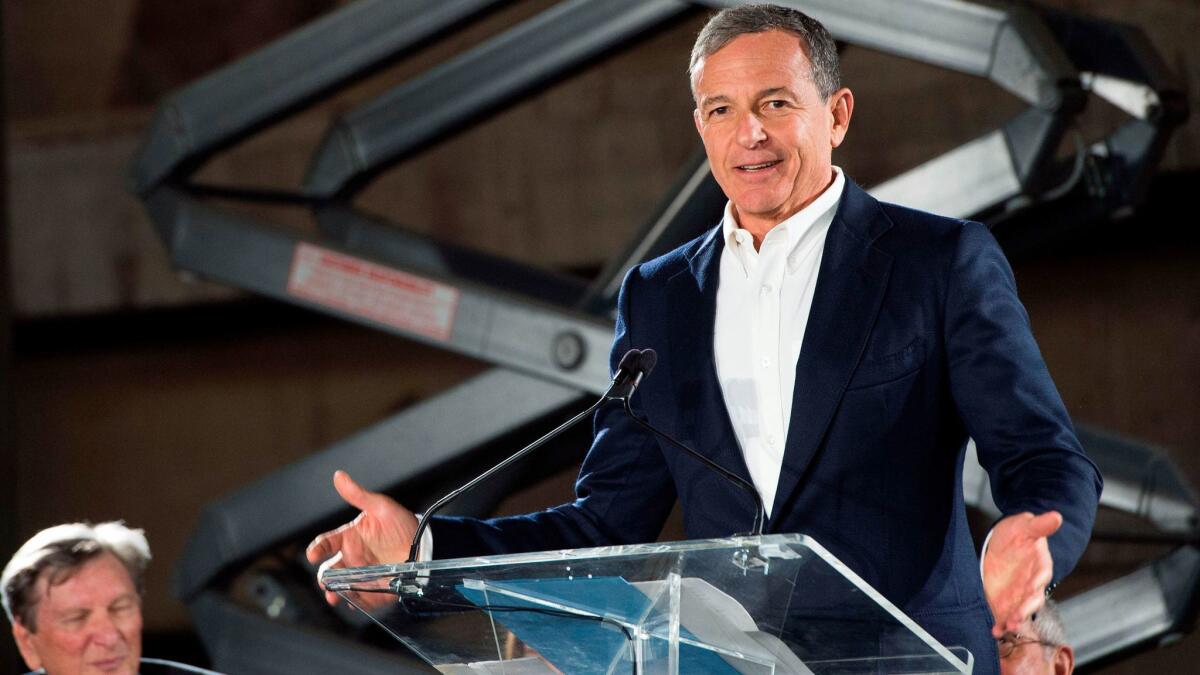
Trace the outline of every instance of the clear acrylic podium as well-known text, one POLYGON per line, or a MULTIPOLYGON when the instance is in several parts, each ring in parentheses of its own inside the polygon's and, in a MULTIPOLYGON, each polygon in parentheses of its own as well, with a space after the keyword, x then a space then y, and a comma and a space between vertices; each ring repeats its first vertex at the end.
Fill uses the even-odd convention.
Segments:
POLYGON ((801 534, 774 535, 583 549, 326 570, 320 581, 358 608, 439 671, 459 675, 484 673, 647 674, 703 673, 782 674, 970 674, 973 658, 967 650, 941 645, 815 541, 801 534))

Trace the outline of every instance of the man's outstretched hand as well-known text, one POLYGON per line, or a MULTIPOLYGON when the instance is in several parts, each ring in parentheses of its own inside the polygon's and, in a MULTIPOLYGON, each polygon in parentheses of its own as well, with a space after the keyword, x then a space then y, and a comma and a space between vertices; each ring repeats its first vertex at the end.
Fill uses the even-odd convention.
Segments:
MULTIPOLYGON (((407 560, 412 539, 417 527, 417 520, 414 514, 386 495, 366 490, 358 484, 344 471, 338 470, 333 477, 334 487, 343 500, 361 511, 354 520, 334 530, 318 535, 307 548, 306 555, 309 562, 315 564, 322 563, 340 552, 340 559, 332 566, 343 567, 354 567, 377 564, 403 562, 407 560)), ((338 594, 326 591, 326 601, 335 605, 339 599, 338 594)))
POLYGON ((992 631, 994 637, 1000 637, 1006 632, 1017 633, 1025 621, 1043 606, 1045 599, 1045 590, 1053 575, 1053 564, 1047 539, 1062 526, 1062 515, 1055 511, 1050 511, 1037 516, 1027 512, 1006 517, 999 521, 993 529, 983 562, 983 579, 986 596, 996 622, 992 631))

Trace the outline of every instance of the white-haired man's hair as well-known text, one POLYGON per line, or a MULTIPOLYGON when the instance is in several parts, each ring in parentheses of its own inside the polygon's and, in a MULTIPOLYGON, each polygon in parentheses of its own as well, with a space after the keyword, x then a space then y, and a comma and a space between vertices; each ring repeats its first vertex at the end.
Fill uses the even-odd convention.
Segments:
POLYGON ((36 608, 39 598, 34 597, 37 581, 46 574, 51 585, 57 585, 69 579, 83 564, 105 551, 116 556, 127 569, 140 594, 142 590, 142 574, 151 558, 150 549, 143 530, 129 528, 118 520, 93 525, 85 522, 57 525, 38 532, 19 548, 0 575, 0 598, 9 621, 18 621, 31 632, 36 632, 36 608))
POLYGON ((1037 638, 1041 641, 1048 650, 1053 650, 1055 647, 1068 644, 1065 631, 1057 604, 1048 597, 1043 607, 1036 614, 1033 623, 1037 638))

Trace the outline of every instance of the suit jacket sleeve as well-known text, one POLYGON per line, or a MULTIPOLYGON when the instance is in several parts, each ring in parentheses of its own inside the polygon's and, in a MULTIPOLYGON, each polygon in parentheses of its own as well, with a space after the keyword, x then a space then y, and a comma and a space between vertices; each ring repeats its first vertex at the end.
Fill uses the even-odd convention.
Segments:
POLYGON ((1056 583, 1074 567, 1090 537, 1102 483, 1098 469, 1084 454, 1067 413, 1034 340, 1025 310, 1018 299, 1012 272, 999 245, 984 226, 973 222, 963 228, 948 281, 946 306, 945 339, 952 395, 970 436, 975 440, 982 466, 988 471, 995 503, 1005 515, 1028 511, 1036 514, 1055 509, 1064 516, 1063 527, 1049 539, 1056 583))
MULTIPOLYGON (((654 541, 676 500, 674 485, 658 445, 654 438, 631 421, 618 403, 610 402, 601 407, 594 417, 594 441, 581 467, 575 487, 574 501, 535 513, 483 520, 471 518, 435 517, 431 522, 436 535, 433 555, 439 559, 568 548, 577 548, 654 541)), ((636 344, 631 329, 630 315, 639 275, 635 267, 626 277, 620 293, 614 343, 610 356, 610 372, 614 372, 621 356, 636 344)), ((636 394, 631 401, 635 412, 639 411, 636 394)))

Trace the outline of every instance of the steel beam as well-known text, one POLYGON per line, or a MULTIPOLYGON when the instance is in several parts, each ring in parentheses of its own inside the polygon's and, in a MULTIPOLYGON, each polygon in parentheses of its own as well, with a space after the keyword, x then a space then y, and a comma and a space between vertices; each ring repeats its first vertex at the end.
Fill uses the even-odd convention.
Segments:
POLYGON ((627 271, 634 266, 668 252, 694 238, 717 224, 722 217, 726 198, 710 172, 707 158, 701 153, 689 160, 675 186, 668 190, 666 198, 655 214, 630 241, 625 248, 610 260, 588 289, 586 297, 580 302, 580 307, 590 313, 614 314, 621 284, 627 271))
POLYGON ((562 76, 592 59, 654 26, 688 9, 689 3, 682 0, 570 0, 557 5, 412 80, 339 117, 316 152, 305 180, 305 193, 318 198, 344 197, 370 176, 536 88, 562 76))
MULTIPOLYGON (((1200 500, 1187 480, 1169 459, 1165 451, 1145 442, 1120 436, 1092 426, 1080 424, 1076 428, 1077 435, 1088 456, 1100 470, 1105 482, 1100 502, 1102 506, 1139 517, 1151 525, 1159 532, 1178 535, 1193 535, 1200 526, 1200 500)), ((964 465, 964 496, 967 503, 992 516, 999 516, 1000 512, 993 502, 986 472, 979 463, 974 441, 969 441, 964 465)))
POLYGON ((289 539, 311 534, 317 526, 347 508, 328 484, 335 470, 346 469, 370 490, 384 491, 424 475, 503 435, 537 421, 580 399, 580 390, 497 368, 414 406, 217 500, 207 506, 175 570, 175 594, 185 600, 193 598, 233 565, 289 539))
POLYGON ((130 182, 134 191, 143 194, 171 176, 188 172, 210 154, 333 89, 364 74, 383 62, 494 6, 504 4, 499 0, 356 0, 171 94, 158 105, 150 130, 130 167, 130 182))
POLYGON ((565 310, 455 279, 414 274, 358 254, 352 254, 295 232, 207 205, 174 188, 162 187, 146 197, 147 208, 170 252, 175 265, 208 278, 414 340, 529 373, 566 386, 600 394, 607 380, 612 321, 565 310))
POLYGON ((1121 653, 1173 642, 1190 630, 1196 614, 1197 593, 1200 588, 1200 550, 1193 546, 1186 546, 1130 574, 1063 601, 1060 608, 1069 643, 1073 646, 1077 667, 1112 658, 1121 653))
POLYGON ((442 279, 458 279, 565 308, 579 306, 587 285, 578 278, 522 264, 411 232, 337 202, 317 210, 316 215, 319 228, 327 240, 336 241, 343 250, 367 256, 396 267, 442 279))

